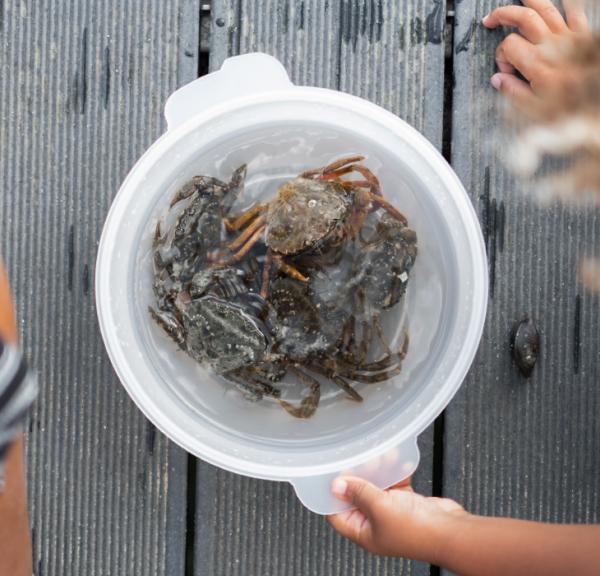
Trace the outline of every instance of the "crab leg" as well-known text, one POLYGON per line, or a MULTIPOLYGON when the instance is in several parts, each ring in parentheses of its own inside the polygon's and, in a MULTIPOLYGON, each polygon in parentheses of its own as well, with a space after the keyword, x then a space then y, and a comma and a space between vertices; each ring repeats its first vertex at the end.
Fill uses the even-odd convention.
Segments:
POLYGON ((393 354, 386 339, 381 325, 379 313, 374 316, 374 325, 378 336, 381 343, 386 351, 387 354, 389 355, 393 354))
POLYGON ((395 365, 391 372, 398 373, 400 370, 402 362, 406 356, 409 344, 409 337, 407 332, 402 347, 398 352, 389 354, 379 360, 362 365, 347 361, 340 362, 336 362, 335 371, 345 377, 362 382, 368 382, 363 378, 368 378, 373 382, 382 381, 375 378, 380 373, 390 373, 390 372, 383 372, 395 365))
POLYGON ((253 235, 256 230, 265 224, 266 218, 265 214, 261 214, 261 215, 254 219, 251 224, 246 227, 240 235, 227 245, 228 250, 236 250, 240 247, 253 235))
POLYGON ((390 203, 384 198, 375 194, 370 193, 370 199, 373 204, 386 210, 390 215, 406 226, 408 222, 406 217, 390 203))
POLYGON ((271 397, 277 399, 281 396, 281 391, 277 388, 271 385, 270 383, 262 381, 262 380, 255 376, 256 377, 249 377, 254 384, 261 388, 261 390, 265 396, 271 397))
POLYGON ((263 399, 264 393, 260 386, 258 386, 251 380, 247 381, 244 379, 239 377, 232 373, 224 373, 220 375, 234 385, 242 394, 247 400, 255 402, 263 399))
POLYGON ((354 165, 350 165, 350 166, 340 169, 334 172, 327 172, 319 176, 319 180, 327 181, 336 179, 347 174, 353 173, 355 169, 354 165))
POLYGON ((351 363, 355 365, 360 365, 364 363, 367 355, 372 333, 371 326, 364 320, 365 308, 365 293, 360 287, 355 293, 353 304, 353 322, 352 345, 350 352, 351 358, 355 361, 351 363), (362 319, 357 322, 356 315, 358 310, 362 319), (357 338, 357 326, 360 330, 360 339, 357 338))
POLYGON ((362 402, 363 398, 351 385, 338 375, 335 374, 331 376, 331 380, 339 387, 353 400, 357 402, 362 402))
POLYGON ((324 167, 323 172, 332 172, 337 170, 350 164, 361 162, 366 158, 362 155, 356 155, 343 158, 333 162, 324 167))
POLYGON ((362 402, 363 400, 362 396, 347 382, 342 378, 336 374, 334 370, 327 369, 317 364, 310 364, 310 369, 319 374, 326 377, 332 381, 349 396, 349 398, 357 402, 362 402))
POLYGON ((373 333, 372 325, 366 321, 361 322, 361 330, 362 342, 360 343, 359 352, 360 364, 362 364, 366 359, 369 350, 369 346, 372 338, 372 331, 373 333))
POLYGON ((385 356, 379 360, 378 360, 357 368, 362 371, 377 371, 388 367, 392 364, 390 359, 397 358, 401 363, 405 358, 408 351, 410 340, 408 332, 405 332, 404 340, 401 349, 396 352, 390 352, 385 356))
POLYGON ((272 264, 273 260, 273 256, 271 248, 268 248, 265 257, 262 274, 262 281, 261 285, 260 296, 266 299, 268 294, 268 287, 269 283, 270 271, 272 264))
POLYGON ((160 222, 159 220, 156 225, 155 231, 153 239, 153 248, 157 248, 162 242, 163 241, 160 222))
POLYGON ((244 212, 239 216, 232 221, 231 219, 225 219, 224 221, 226 229, 230 232, 236 231, 242 227, 247 223, 266 210, 268 204, 257 204, 244 212))
POLYGON ((295 279, 304 282, 308 282, 309 278, 305 276, 298 270, 293 266, 285 262, 282 257, 278 255, 273 255, 273 261, 278 267, 281 271, 295 279))
POLYGON ((299 380, 311 387, 308 395, 303 398, 298 407, 284 400, 279 400, 280 405, 290 414, 295 417, 305 419, 310 418, 315 412, 318 406, 320 398, 320 384, 318 380, 295 367, 291 366, 289 370, 296 374, 299 380))
MULTIPOLYGON (((352 367, 359 365, 362 360, 357 359, 361 353, 361 349, 364 339, 359 342, 357 338, 357 321, 355 316, 356 310, 356 304, 352 315, 348 320, 342 331, 342 342, 341 355, 347 362, 352 367)), ((361 322, 360 326, 362 331, 364 328, 363 323, 361 322)))
POLYGON ((362 188, 368 188, 371 186, 367 180, 348 180, 340 182, 340 183, 345 190, 351 190, 357 188, 357 187, 362 188))
POLYGON ((373 374, 365 374, 353 373, 345 375, 348 378, 354 381, 361 383, 370 384, 382 382, 391 378, 396 375, 400 373, 402 368, 401 363, 390 370, 385 371, 373 374))
POLYGON ((355 316, 353 314, 345 323, 342 332, 342 349, 347 351, 349 347, 354 345, 355 316))
POLYGON ((236 385, 242 393, 250 395, 252 400, 260 400, 264 396, 271 397, 277 399, 281 396, 281 391, 267 382, 265 382, 245 369, 239 369, 235 371, 227 372, 220 375, 236 385))
POLYGON ((361 364, 345 360, 347 361, 336 362, 336 372, 346 377, 350 377, 351 373, 355 375, 364 373, 365 374, 381 372, 393 366, 396 366, 398 361, 402 359, 396 357, 396 354, 390 354, 376 361, 365 364, 361 364))
POLYGON ((358 187, 369 188, 372 194, 382 196, 378 178, 367 168, 357 163, 365 158, 358 156, 353 158, 343 159, 320 170, 312 170, 301 174, 301 177, 309 177, 318 176, 320 180, 334 180, 351 173, 357 172, 363 176, 365 180, 341 182, 342 186, 347 189, 358 187))
POLYGON ((346 166, 358 162, 360 162, 366 158, 360 155, 352 156, 340 159, 329 164, 321 168, 308 170, 300 174, 299 176, 304 178, 308 178, 333 172, 337 171, 346 166))
POLYGON ((148 310, 153 319, 172 340, 183 350, 185 350, 186 345, 183 327, 174 315, 168 312, 158 312, 149 306, 148 310))
POLYGON ((266 229, 266 225, 263 225, 254 232, 254 233, 239 250, 235 253, 230 258, 225 261, 226 263, 231 262, 236 262, 242 259, 246 254, 252 247, 260 238, 266 229))
POLYGON ((365 179, 369 186, 371 192, 378 196, 382 195, 378 178, 367 168, 365 166, 357 165, 353 167, 355 171, 361 174, 365 179))
POLYGON ((406 357, 408 350, 410 342, 410 339, 408 331, 405 331, 405 334, 403 344, 401 349, 397 353, 398 357, 402 360, 406 357))

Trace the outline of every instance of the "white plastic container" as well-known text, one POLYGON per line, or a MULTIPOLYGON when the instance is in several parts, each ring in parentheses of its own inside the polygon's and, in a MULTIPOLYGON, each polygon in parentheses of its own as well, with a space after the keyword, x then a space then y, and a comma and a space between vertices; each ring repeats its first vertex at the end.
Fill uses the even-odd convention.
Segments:
POLYGON ((330 495, 330 482, 340 473, 353 473, 386 488, 413 473, 419 462, 417 437, 449 403, 464 378, 476 351, 484 323, 487 301, 487 266, 483 240, 475 212, 457 176, 433 146, 414 129, 389 112, 362 99, 334 91, 293 86, 279 61, 261 53, 227 59, 220 71, 194 81, 172 94, 165 106, 168 129, 139 160, 125 180, 110 210, 100 243, 96 276, 96 294, 99 320, 107 350, 123 385, 145 415, 171 439, 196 456, 230 471, 259 478, 291 482, 305 507, 324 515, 348 508, 330 495), (243 207, 259 196, 271 197, 280 183, 303 170, 355 152, 367 155, 366 165, 380 177, 384 194, 406 214, 419 239, 419 253, 397 324, 396 337, 407 327, 412 339, 402 372, 389 382, 359 388, 365 399, 360 405, 346 400, 340 390, 324 388, 318 412, 309 420, 295 420, 273 402, 251 403, 178 350, 149 319, 146 307, 152 302, 150 257, 152 228, 175 190, 194 174, 208 174, 227 180, 238 165, 248 162, 246 189, 239 205, 243 207))

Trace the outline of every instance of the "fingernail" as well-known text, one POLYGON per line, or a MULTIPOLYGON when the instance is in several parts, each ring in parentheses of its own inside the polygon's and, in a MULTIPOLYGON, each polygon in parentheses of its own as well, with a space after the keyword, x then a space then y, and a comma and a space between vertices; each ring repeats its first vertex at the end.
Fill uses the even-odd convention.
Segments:
POLYGON ((483 17, 482 22, 485 26, 488 23, 490 14, 487 14, 487 15, 483 17))
POLYGON ((501 87, 502 83, 502 79, 500 75, 498 74, 494 74, 491 78, 490 82, 493 87, 498 91, 501 87))
POLYGON ((347 483, 345 480, 338 478, 333 481, 332 486, 332 493, 336 496, 345 496, 347 488, 347 483))

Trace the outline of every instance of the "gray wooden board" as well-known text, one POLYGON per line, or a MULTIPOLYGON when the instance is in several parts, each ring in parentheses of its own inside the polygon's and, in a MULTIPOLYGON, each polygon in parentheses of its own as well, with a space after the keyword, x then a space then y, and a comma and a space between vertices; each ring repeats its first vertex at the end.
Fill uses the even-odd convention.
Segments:
POLYGON ((586 292, 576 279, 578 260, 597 251, 600 226, 597 209, 551 204, 543 207, 534 201, 522 182, 515 181, 498 159, 501 142, 496 96, 488 81, 494 70, 494 50, 504 34, 485 30, 478 22, 499 2, 480 1, 457 3, 454 36, 454 79, 452 162, 469 193, 484 225, 493 283, 485 329, 476 360, 463 387, 447 409, 445 421, 444 494, 461 502, 470 511, 486 515, 501 515, 561 522, 597 522, 600 517, 600 387, 599 338, 600 297, 586 292), (518 375, 509 353, 509 335, 513 324, 527 313, 537 321, 541 334, 541 350, 538 363, 529 381, 518 375))
MULTIPOLYGON (((423 132, 439 147, 441 143, 443 86, 443 27, 446 4, 432 0, 415 2, 327 0, 286 1, 217 0, 212 3, 211 69, 217 69, 228 55, 256 51, 266 52, 280 58, 295 83, 345 90, 369 99, 395 112, 423 132)), ((302 507, 288 484, 254 480, 226 472, 198 461, 195 573, 201 575, 211 575, 320 574, 429 574, 429 567, 425 564, 377 557, 367 553, 335 534, 323 518, 312 514, 302 507)), ((417 489, 425 493, 431 493, 433 433, 431 428, 420 437, 422 460, 415 482, 417 489)))
POLYGON ((19 324, 25 351, 39 377, 40 395, 30 419, 27 437, 28 474, 35 575, 40 576, 142 574, 184 574, 186 456, 155 430, 132 403, 114 374, 99 336, 94 305, 94 267, 98 240, 109 205, 126 173, 145 149, 164 129, 162 110, 166 97, 177 85, 196 77, 199 2, 192 0, 38 2, 0 2, 0 117, 0 136, 2 192, 0 199, 0 250, 6 261, 16 297, 19 324))

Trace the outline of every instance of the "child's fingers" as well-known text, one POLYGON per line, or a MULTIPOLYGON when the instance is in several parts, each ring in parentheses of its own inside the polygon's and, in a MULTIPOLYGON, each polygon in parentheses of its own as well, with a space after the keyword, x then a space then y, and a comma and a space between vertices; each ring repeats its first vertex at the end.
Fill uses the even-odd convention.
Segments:
POLYGON ((563 32, 568 29, 565 20, 559 11, 550 0, 522 0, 523 4, 528 7, 535 10, 541 17, 552 32, 557 33, 563 32))
POLYGON ((384 492, 369 482, 363 479, 355 477, 335 478, 332 484, 332 493, 337 497, 341 499, 352 503, 368 517, 370 517, 378 499, 384 496, 384 492))
POLYGON ((579 33, 584 33, 586 34, 590 32, 590 28, 588 20, 582 6, 582 2, 579 0, 563 0, 563 5, 567 20, 568 27, 573 31, 579 33))
POLYGON ((513 74, 515 73, 515 69, 510 63, 506 62, 498 61, 497 66, 500 72, 508 74, 513 74))
POLYGON ((501 63, 506 63, 511 65, 519 71, 523 76, 529 80, 534 71, 535 59, 532 54, 535 47, 519 34, 511 33, 499 44, 496 50, 496 60, 500 68, 501 63))
POLYGON ((498 90, 512 102, 519 107, 530 108, 537 99, 537 97, 533 92, 529 84, 511 74, 497 73, 492 76, 491 81, 492 86, 498 90))
POLYGON ((385 493, 367 481, 354 477, 335 478, 332 484, 332 492, 335 496, 356 506, 356 509, 329 516, 328 520, 334 529, 344 536, 364 547, 368 547, 370 535, 370 526, 369 519, 372 515, 375 504, 385 493))
POLYGON ((333 515, 328 516, 327 519, 332 527, 343 536, 355 542, 364 546, 364 541, 366 537, 366 531, 365 529, 367 520, 364 514, 359 509, 354 509, 348 511, 333 515))
POLYGON ((494 10, 483 19, 484 26, 491 28, 495 28, 498 26, 503 26, 518 27, 521 34, 531 42, 535 44, 541 43, 552 33, 540 15, 535 10, 521 6, 504 6, 494 10))

